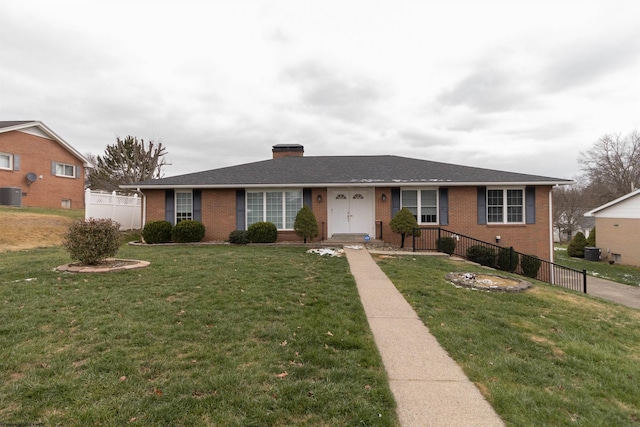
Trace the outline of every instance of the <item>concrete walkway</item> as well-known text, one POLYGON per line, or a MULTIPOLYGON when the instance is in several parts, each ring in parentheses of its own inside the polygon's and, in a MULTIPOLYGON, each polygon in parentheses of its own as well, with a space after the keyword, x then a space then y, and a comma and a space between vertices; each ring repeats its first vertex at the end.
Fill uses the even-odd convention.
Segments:
POLYGON ((406 427, 419 426, 423 427, 440 426, 505 426, 502 421, 476 387, 438 343, 418 316, 364 248, 360 250, 345 248, 351 271, 355 278, 360 296, 377 346, 380 352, 398 407, 398 413, 401 425, 406 427))

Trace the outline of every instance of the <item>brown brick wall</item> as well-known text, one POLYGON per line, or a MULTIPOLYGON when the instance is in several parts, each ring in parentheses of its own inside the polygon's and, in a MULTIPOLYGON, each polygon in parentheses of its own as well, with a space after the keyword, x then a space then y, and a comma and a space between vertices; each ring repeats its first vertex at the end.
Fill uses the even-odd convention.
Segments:
POLYGON ((627 265, 640 266, 640 248, 638 236, 640 236, 640 219, 608 218, 596 217, 596 247, 600 248, 602 252, 602 258, 605 260, 614 260, 613 254, 620 255, 619 263, 627 265))
MULTIPOLYGON (((549 193, 551 187, 536 187, 536 224, 500 225, 477 225, 477 187, 449 187, 449 224, 443 228, 471 237, 493 243, 497 235, 501 236, 500 245, 506 247, 513 246, 516 251, 536 255, 543 259, 549 259, 550 255, 549 238, 549 193)), ((205 240, 212 241, 228 240, 228 234, 236 228, 236 189, 222 190, 202 190, 203 220, 206 230, 205 240)), ((379 238, 380 226, 382 226, 382 236, 385 241, 396 245, 400 244, 400 235, 392 232, 389 226, 391 219, 391 188, 387 187, 375 188, 375 206, 376 238, 379 238), (386 197, 386 201, 382 201, 383 193, 386 197)), ((312 190, 312 208, 320 229, 320 237, 327 238, 327 188, 312 190), (322 201, 318 202, 318 195, 322 196, 322 201)), ((164 190, 145 190, 147 201, 147 221, 164 219, 164 190)), ((293 231, 280 231, 279 241, 297 241, 301 240, 293 231)), ((411 244, 408 240, 405 245, 411 244)))
POLYGON ((60 208, 63 200, 71 200, 71 209, 84 209, 84 168, 81 161, 74 156, 56 141, 18 131, 0 133, 0 152, 7 153, 20 156, 20 171, 0 169, 0 187, 18 187, 22 189, 22 206, 39 207, 60 208), (59 177, 51 174, 51 161, 74 165, 80 165, 81 176, 76 178, 59 177), (31 172, 41 177, 31 184, 27 185, 26 175, 31 172))

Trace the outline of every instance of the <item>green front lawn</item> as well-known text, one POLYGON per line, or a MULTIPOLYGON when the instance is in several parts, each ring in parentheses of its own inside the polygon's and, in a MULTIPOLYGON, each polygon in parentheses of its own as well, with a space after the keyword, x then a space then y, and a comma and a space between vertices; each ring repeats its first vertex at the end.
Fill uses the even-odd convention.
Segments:
POLYGON ((410 303, 440 343, 479 387, 508 426, 638 426, 640 422, 640 315, 639 311, 538 282, 524 293, 495 293, 456 288, 444 279, 446 272, 488 271, 470 264, 427 256, 378 259, 379 265, 410 303))
POLYGON ((42 423, 46 425, 83 426, 90 425, 253 426, 298 425, 314 426, 397 425, 394 401, 345 258, 330 258, 306 253, 301 247, 197 246, 123 247, 117 257, 150 260, 149 268, 124 272, 80 275, 52 271, 55 266, 69 262, 67 253, 58 248, 3 253, 0 263, 0 423, 42 423))
POLYGON ((640 268, 618 264, 610 264, 605 261, 590 261, 580 258, 569 257, 567 253, 567 245, 562 245, 556 244, 554 253, 555 263, 579 270, 586 270, 589 275, 633 286, 640 286, 640 268))

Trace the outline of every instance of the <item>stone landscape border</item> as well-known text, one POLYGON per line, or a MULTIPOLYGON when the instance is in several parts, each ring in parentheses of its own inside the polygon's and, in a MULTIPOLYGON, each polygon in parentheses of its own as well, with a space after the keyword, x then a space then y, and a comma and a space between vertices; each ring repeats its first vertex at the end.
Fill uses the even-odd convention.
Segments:
POLYGON ((147 261, 126 259, 107 258, 103 261, 95 265, 88 265, 80 263, 71 263, 56 267, 56 270, 63 272, 82 273, 91 273, 110 272, 123 271, 127 270, 147 267, 151 263, 147 261))

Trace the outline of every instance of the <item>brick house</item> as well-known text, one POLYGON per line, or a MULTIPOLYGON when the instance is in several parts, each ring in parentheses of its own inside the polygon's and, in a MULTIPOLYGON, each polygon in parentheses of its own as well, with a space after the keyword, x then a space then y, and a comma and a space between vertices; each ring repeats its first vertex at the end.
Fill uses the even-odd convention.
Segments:
POLYGON ((19 201, 19 205, 33 207, 84 209, 84 193, 85 167, 92 167, 88 160, 70 145, 40 121, 0 121, 0 191, 3 195, 10 194, 12 203, 2 203, 14 205, 19 201))
POLYGON ((492 243, 499 235, 501 245, 550 260, 553 252, 553 234, 551 213, 551 190, 554 185, 570 184, 568 180, 447 164, 396 156, 332 156, 304 157, 302 145, 273 145, 272 159, 229 167, 147 181, 121 187, 143 191, 145 198, 146 221, 166 220, 174 224, 182 219, 194 219, 202 222, 206 229, 205 241, 226 241, 231 231, 246 228, 256 221, 271 221, 279 228, 278 240, 301 240, 292 230, 296 214, 304 203, 310 206, 321 228, 321 238, 325 240, 339 234, 367 234, 374 239, 383 236, 384 240, 398 245, 401 237, 391 231, 389 223, 396 212, 405 206, 412 211, 421 225, 436 226, 492 243))
POLYGON ((601 259, 627 265, 640 266, 640 210, 640 188, 621 197, 585 213, 589 217, 595 217, 596 237, 596 246, 601 249, 601 259))

